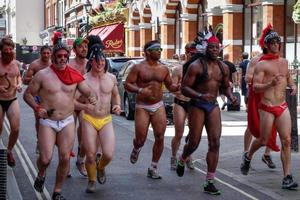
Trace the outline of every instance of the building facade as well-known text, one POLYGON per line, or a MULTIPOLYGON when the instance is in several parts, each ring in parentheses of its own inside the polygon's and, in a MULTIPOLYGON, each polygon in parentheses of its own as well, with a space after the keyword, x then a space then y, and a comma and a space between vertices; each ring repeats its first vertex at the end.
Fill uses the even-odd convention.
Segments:
POLYGON ((211 24, 221 40, 224 47, 223 53, 229 53, 231 61, 237 64, 241 61, 241 55, 244 50, 251 54, 254 51, 259 51, 258 41, 261 31, 268 23, 272 24, 274 28, 282 37, 282 55, 287 57, 289 61, 300 55, 299 50, 297 53, 297 46, 299 45, 300 29, 292 20, 292 8, 297 0, 139 0, 135 0, 130 4, 129 11, 129 20, 127 28, 128 37, 127 44, 127 54, 130 56, 140 56, 143 54, 142 49, 146 42, 155 39, 160 40, 163 49, 162 58, 170 58, 175 54, 183 54, 185 44, 195 39, 197 32, 203 30, 203 27, 211 24))

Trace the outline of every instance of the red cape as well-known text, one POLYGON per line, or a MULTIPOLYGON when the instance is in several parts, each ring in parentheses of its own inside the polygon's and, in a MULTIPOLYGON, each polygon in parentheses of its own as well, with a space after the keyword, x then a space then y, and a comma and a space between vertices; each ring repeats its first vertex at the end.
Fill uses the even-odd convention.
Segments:
POLYGON ((265 60, 269 60, 278 59, 279 57, 279 55, 269 54, 265 54, 261 56, 259 60, 260 61, 265 60))
POLYGON ((69 85, 73 84, 78 83, 84 80, 84 78, 79 72, 68 65, 66 66, 64 70, 60 70, 54 67, 53 64, 50 67, 55 73, 57 76, 64 84, 69 85))
MULTIPOLYGON (((260 125, 258 109, 258 105, 259 103, 262 99, 262 93, 255 93, 253 89, 252 85, 249 85, 248 94, 248 113, 247 117, 248 123, 248 127, 252 135, 257 138, 260 136, 260 125)), ((274 124, 273 123, 272 131, 271 135, 268 141, 267 146, 268 147, 274 151, 281 151, 276 143, 277 132, 274 124)))

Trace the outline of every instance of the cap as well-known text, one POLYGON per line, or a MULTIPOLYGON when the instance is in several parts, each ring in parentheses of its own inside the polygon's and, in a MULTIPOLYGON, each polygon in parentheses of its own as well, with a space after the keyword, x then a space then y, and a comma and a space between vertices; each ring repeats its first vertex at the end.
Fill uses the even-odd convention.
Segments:
POLYGON ((89 40, 79 37, 80 38, 76 38, 73 43, 73 48, 74 48, 79 45, 81 45, 84 41, 87 45, 89 42, 89 40))

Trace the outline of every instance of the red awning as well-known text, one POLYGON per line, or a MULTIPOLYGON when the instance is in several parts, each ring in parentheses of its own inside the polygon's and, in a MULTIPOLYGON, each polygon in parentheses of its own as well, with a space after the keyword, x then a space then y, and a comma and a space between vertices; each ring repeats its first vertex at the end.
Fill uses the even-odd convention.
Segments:
POLYGON ((124 25, 120 23, 116 23, 118 24, 113 24, 111 25, 94 28, 87 34, 90 35, 99 35, 105 46, 104 52, 118 52, 123 53, 125 52, 124 31, 124 25))

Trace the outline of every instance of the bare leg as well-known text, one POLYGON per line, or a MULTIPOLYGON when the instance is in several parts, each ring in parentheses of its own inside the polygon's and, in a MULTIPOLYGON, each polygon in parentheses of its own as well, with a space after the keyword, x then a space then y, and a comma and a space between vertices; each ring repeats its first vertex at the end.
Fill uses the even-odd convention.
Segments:
POLYGON ((20 119, 20 115, 19 104, 17 100, 16 100, 14 101, 13 101, 9 108, 7 112, 7 116, 10 124, 11 132, 9 138, 8 146, 7 147, 8 151, 11 151, 13 148, 18 139, 19 135, 20 119))
POLYGON ((113 157, 115 149, 115 136, 112 124, 112 122, 106 124, 101 130, 98 136, 102 149, 102 155, 99 164, 97 168, 100 170, 102 170, 109 164, 113 157))
POLYGON ((147 136, 149 124, 150 124, 150 117, 148 113, 148 112, 141 108, 136 108, 135 117, 135 119, 140 119, 135 121, 135 138, 133 142, 134 146, 135 149, 139 149, 143 146, 147 136))
POLYGON ((250 131, 248 127, 247 128, 245 131, 244 136, 244 152, 250 151, 249 150, 249 148, 252 140, 252 136, 250 131))
POLYGON ((176 157, 177 156, 177 152, 180 145, 181 139, 183 135, 185 123, 186 115, 185 111, 180 105, 174 104, 173 113, 173 118, 175 129, 175 135, 172 140, 171 142, 172 150, 172 157, 176 157))
POLYGON ((54 188, 54 192, 61 192, 62 186, 64 181, 67 176, 69 170, 70 164, 70 153, 72 149, 74 142, 75 136, 74 131, 75 127, 74 123, 68 125, 62 130, 58 133, 57 134, 57 138, 56 142, 58 149, 59 158, 59 162, 56 173, 56 179, 54 188))

